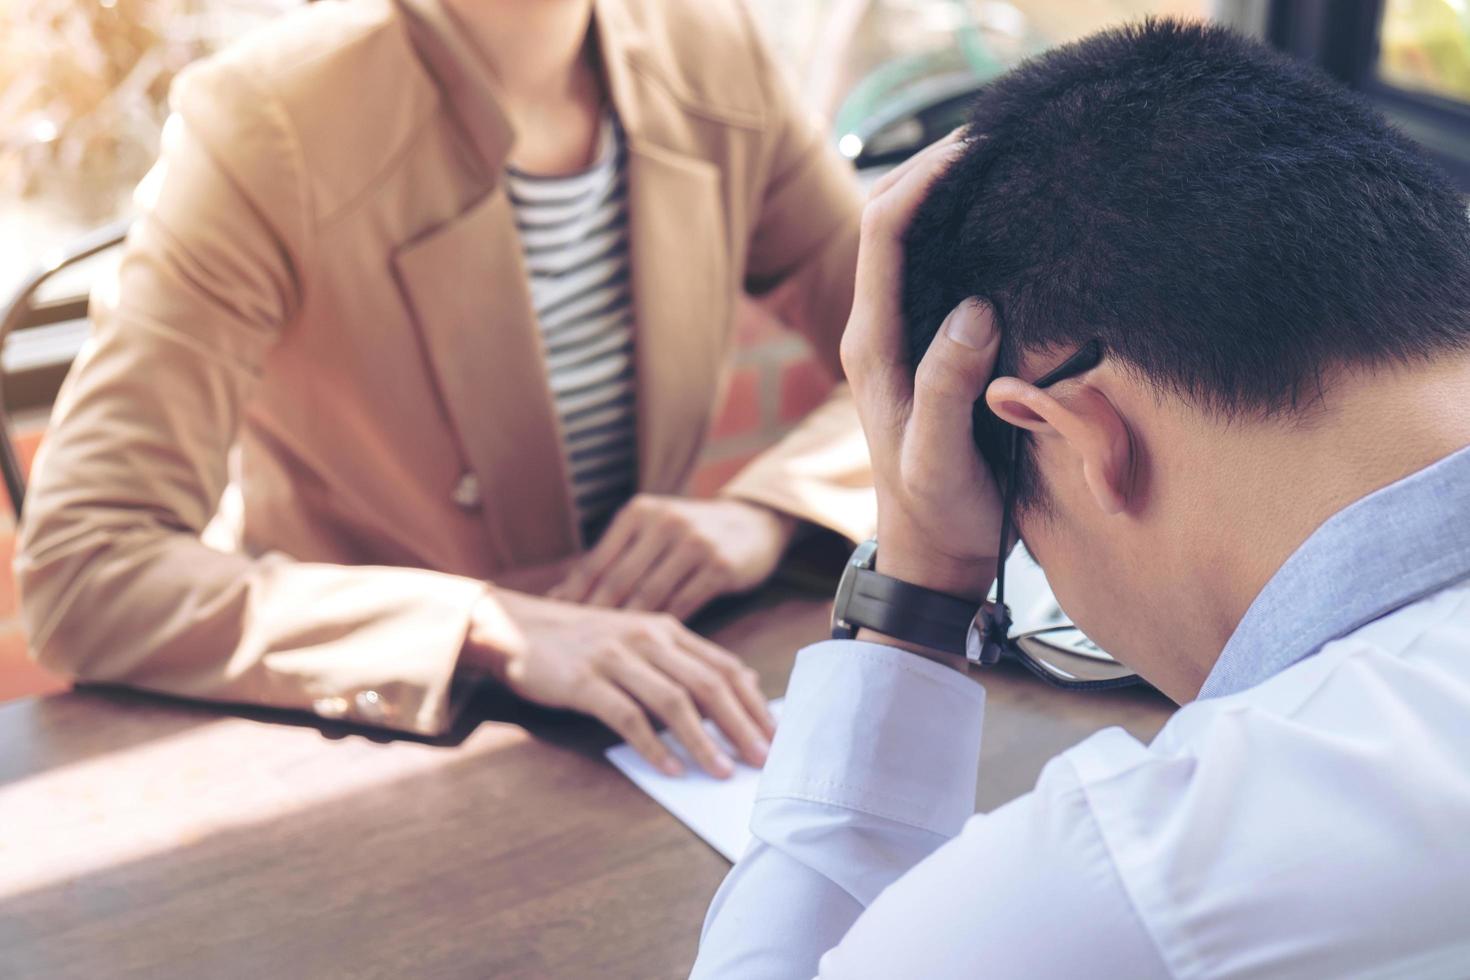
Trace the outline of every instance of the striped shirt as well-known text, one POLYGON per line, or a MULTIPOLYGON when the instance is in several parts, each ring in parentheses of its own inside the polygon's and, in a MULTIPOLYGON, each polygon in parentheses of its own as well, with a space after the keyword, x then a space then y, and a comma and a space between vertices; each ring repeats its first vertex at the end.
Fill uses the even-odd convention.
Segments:
POLYGON ((604 117, 596 162, 584 172, 564 177, 540 177, 509 170, 507 180, 530 282, 532 300, 542 335, 552 395, 561 425, 575 507, 585 544, 595 540, 615 512, 636 490, 637 468, 632 297, 630 283, 625 157, 622 132, 613 116, 604 117))

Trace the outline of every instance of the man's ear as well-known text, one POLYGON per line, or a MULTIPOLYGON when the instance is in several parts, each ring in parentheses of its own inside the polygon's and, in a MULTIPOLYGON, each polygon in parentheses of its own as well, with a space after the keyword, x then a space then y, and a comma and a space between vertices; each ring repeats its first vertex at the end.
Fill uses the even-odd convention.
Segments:
POLYGON ((991 411, 1008 424, 1027 430, 1042 438, 1059 436, 1082 462, 1084 479, 1092 496, 1104 514, 1117 514, 1126 511, 1132 480, 1132 448, 1126 423, 1113 405, 1101 391, 1082 380, 1062 382, 1054 388, 1042 389, 1015 377, 1003 377, 994 381, 986 391, 986 399, 991 411))

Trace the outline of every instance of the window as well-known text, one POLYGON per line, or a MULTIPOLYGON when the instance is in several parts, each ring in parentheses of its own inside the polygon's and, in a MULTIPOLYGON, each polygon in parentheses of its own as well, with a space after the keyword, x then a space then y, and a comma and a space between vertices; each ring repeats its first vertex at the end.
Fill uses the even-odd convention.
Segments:
POLYGON ((1377 57, 1377 75, 1385 83, 1402 90, 1470 104, 1470 0, 1387 0, 1383 9, 1377 57))
POLYGON ((1314 62, 1369 97, 1394 122, 1438 160, 1465 191, 1470 192, 1470 0, 1273 0, 1266 31, 1271 41, 1288 52, 1314 62))

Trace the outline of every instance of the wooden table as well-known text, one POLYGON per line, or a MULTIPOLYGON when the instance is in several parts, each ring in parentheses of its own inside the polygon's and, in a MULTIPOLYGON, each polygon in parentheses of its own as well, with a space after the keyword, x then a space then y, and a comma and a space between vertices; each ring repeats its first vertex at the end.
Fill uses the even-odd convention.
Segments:
MULTIPOLYGON (((477 700, 458 732, 438 743, 399 739, 288 715, 216 708, 121 692, 88 690, 0 706, 0 977, 486 977, 649 978, 685 976, 694 957, 702 915, 728 864, 602 760, 610 735, 584 719, 530 708, 491 691, 477 700)), ((1172 706, 1149 689, 1076 696, 1046 689, 1024 672, 1003 667, 985 673, 989 697, 978 807, 989 809, 1028 789, 1048 757, 1101 727, 1117 723, 1146 739, 1166 720, 1172 706)), ((768 694, 783 692, 795 649, 825 633, 829 603, 788 589, 774 589, 713 615, 706 631, 760 669, 768 694)))

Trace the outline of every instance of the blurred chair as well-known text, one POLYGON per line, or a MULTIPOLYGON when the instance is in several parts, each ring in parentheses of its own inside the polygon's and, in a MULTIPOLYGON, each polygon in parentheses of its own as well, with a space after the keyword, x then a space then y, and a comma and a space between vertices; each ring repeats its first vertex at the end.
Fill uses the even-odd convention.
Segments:
MULTIPOLYGON (((86 319, 88 299, 86 292, 47 299, 39 298, 40 291, 59 274, 83 261, 120 244, 124 240, 130 222, 122 221, 101 228, 44 258, 39 267, 21 283, 4 309, 0 324, 0 355, 15 331, 86 319)), ((26 480, 15 446, 9 407, 5 397, 6 372, 0 360, 0 466, 8 495, 18 522, 22 511, 26 480)))
POLYGON ((893 94, 866 116, 856 120, 842 130, 837 141, 838 152, 850 160, 857 171, 886 171, 967 121, 971 105, 983 85, 974 78, 962 75, 929 79, 908 86, 906 91, 893 94))

